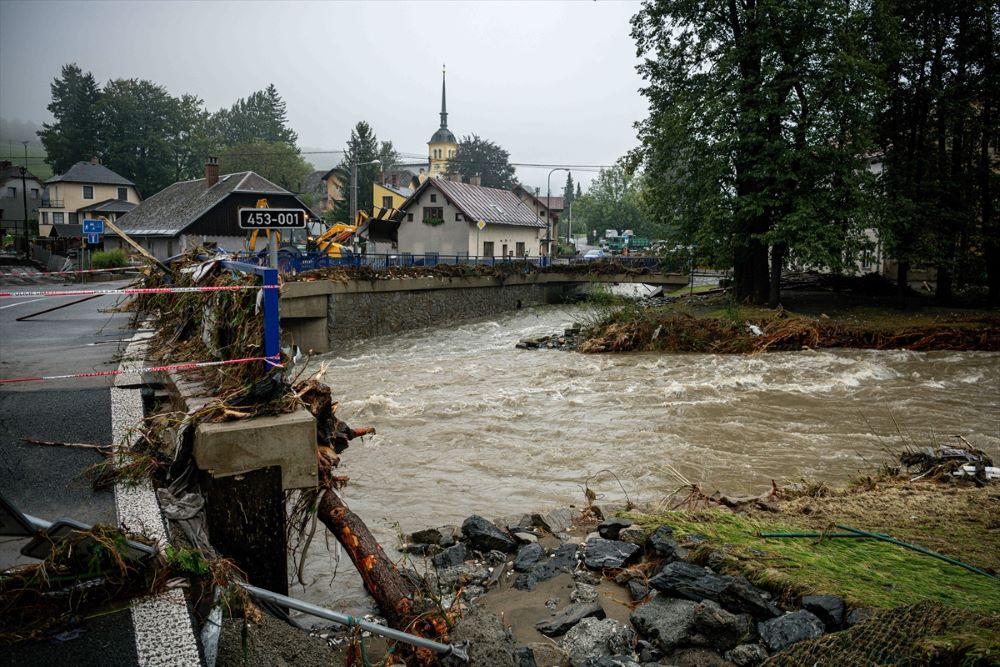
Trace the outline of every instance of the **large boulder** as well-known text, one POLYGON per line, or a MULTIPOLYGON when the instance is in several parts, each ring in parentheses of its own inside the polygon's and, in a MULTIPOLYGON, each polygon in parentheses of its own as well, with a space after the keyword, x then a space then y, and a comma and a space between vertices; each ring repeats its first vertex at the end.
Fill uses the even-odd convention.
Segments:
POLYGON ((597 527, 600 537, 610 540, 619 540, 619 535, 621 530, 630 526, 634 523, 630 520, 616 517, 612 517, 601 522, 597 527))
POLYGON ((490 550, 496 550, 506 553, 514 552, 517 548, 518 544, 514 538, 483 517, 476 515, 472 515, 465 520, 462 525, 462 533, 470 547, 487 554, 490 550))
POLYGON ((760 623, 758 627, 759 634, 767 647, 771 652, 781 651, 800 641, 816 638, 824 634, 824 624, 815 614, 805 610, 800 610, 760 623))
POLYGON ((562 508, 543 514, 535 514, 531 515, 531 520, 532 524, 544 529, 553 534, 562 533, 566 532, 573 526, 573 522, 577 520, 581 517, 581 511, 570 508, 562 508))
POLYGON ((436 555, 432 558, 432 562, 435 568, 442 569, 456 566, 461 564, 466 560, 467 554, 465 544, 459 543, 445 549, 440 553, 436 555))
POLYGON ((634 630, 611 619, 585 618, 573 627, 562 640, 561 645, 568 655, 572 667, 582 667, 589 659, 632 654, 636 637, 634 630))
POLYGON ((552 617, 538 622, 535 626, 540 633, 549 636, 558 636, 564 634, 585 618, 592 617, 602 619, 606 617, 606 613, 600 605, 595 602, 582 602, 571 604, 558 612, 552 617))
POLYGON ((448 547, 454 545, 461 533, 458 527, 451 525, 441 526, 443 527, 430 528, 414 532, 408 538, 408 542, 414 544, 419 544, 434 545, 442 547, 448 547))
POLYGON ((513 564, 514 571, 525 572, 543 556, 544 550, 538 543, 532 543, 521 547, 518 551, 513 564))
POLYGON ((577 545, 570 543, 562 543, 550 556, 541 558, 515 579, 514 587, 521 590, 533 590, 539 582, 549 580, 562 573, 572 573, 577 563, 577 545))
POLYGON ((756 667, 764 662, 768 657, 767 651, 759 644, 742 644, 733 648, 725 654, 725 658, 734 664, 738 667, 756 667))
POLYGON ((669 652, 677 646, 689 643, 694 623, 694 610, 697 603, 687 600, 670 598, 665 596, 656 596, 652 600, 637 607, 630 615, 630 621, 639 633, 654 643, 665 652, 669 652))
POLYGON ((672 527, 665 525, 661 525, 648 537, 647 544, 652 551, 663 558, 668 562, 677 560, 681 560, 687 557, 687 550, 682 547, 674 537, 672 527))
POLYGON ((620 530, 616 539, 641 546, 645 544, 647 538, 646 537, 645 531, 641 526, 633 524, 620 530))
POLYGON ((621 568, 642 550, 637 545, 615 540, 610 540, 599 537, 592 537, 586 541, 584 562, 589 569, 621 568))
POLYGON ((731 663, 715 652, 709 649, 698 647, 687 647, 676 651, 671 654, 665 664, 669 664, 673 667, 733 667, 731 663))
POLYGON ((729 611, 736 613, 749 613, 757 618, 773 618, 776 614, 776 608, 767 601, 745 578, 726 575, 719 575, 706 568, 697 566, 683 561, 675 561, 667 565, 649 581, 650 586, 668 595, 699 601, 707 599, 718 603, 729 611))
POLYGON ((721 652, 728 650, 743 642, 748 641, 753 635, 754 630, 752 618, 747 614, 732 614, 713 601, 705 600, 696 605, 693 612, 693 630, 701 637, 699 643, 721 652))
POLYGON ((477 606, 471 606, 462 616, 451 631, 449 638, 453 643, 468 641, 470 662, 474 665, 495 665, 499 667, 517 667, 515 655, 516 647, 506 628, 497 616, 477 606))
POLYGON ((845 619, 845 603, 842 597, 832 595, 807 595, 802 597, 801 603, 803 608, 811 612, 821 619, 828 631, 836 631, 843 627, 845 619))

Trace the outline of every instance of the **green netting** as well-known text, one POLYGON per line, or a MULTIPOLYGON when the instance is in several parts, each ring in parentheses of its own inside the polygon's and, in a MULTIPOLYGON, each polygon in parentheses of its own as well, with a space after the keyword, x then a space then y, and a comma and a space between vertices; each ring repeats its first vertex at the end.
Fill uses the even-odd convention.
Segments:
POLYGON ((879 612, 869 619, 845 631, 798 643, 773 657, 765 664, 771 666, 843 665, 996 665, 1000 660, 1000 617, 927 602, 879 612))

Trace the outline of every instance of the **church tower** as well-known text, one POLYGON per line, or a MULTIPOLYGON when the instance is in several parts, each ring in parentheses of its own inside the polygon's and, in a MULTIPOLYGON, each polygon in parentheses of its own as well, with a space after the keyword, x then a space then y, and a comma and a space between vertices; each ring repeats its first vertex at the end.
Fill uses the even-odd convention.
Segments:
POLYGON ((443 176, 447 169, 447 161, 455 156, 458 146, 457 140, 453 133, 448 129, 447 121, 445 77, 445 71, 443 67, 442 74, 442 87, 440 121, 440 127, 432 136, 428 143, 429 169, 429 176, 434 177, 443 176))

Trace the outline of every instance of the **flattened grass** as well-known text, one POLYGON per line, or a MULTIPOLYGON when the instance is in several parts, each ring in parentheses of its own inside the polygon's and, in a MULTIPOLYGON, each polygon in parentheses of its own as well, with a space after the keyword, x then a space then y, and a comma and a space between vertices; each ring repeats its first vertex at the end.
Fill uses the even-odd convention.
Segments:
POLYGON ((787 517, 776 519, 749 516, 721 509, 695 512, 676 511, 653 514, 634 513, 627 515, 650 532, 663 523, 672 526, 678 535, 703 534, 709 541, 701 550, 720 549, 729 555, 727 569, 743 574, 754 583, 786 598, 812 593, 840 594, 851 606, 888 608, 930 600, 972 610, 1000 614, 1000 581, 894 545, 869 539, 831 538, 820 540, 805 538, 767 539, 757 536, 761 532, 803 532, 814 528, 790 521, 787 517))

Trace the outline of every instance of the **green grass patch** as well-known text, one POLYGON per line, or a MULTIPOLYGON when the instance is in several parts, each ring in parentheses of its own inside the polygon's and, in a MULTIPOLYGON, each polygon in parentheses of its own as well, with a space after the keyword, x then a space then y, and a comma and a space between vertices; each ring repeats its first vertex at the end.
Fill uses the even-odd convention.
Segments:
POLYGON ((1000 584, 996 578, 990 578, 892 544, 867 539, 833 538, 819 540, 804 538, 758 538, 758 532, 799 532, 812 529, 779 521, 762 520, 724 510, 707 510, 698 512, 633 513, 626 515, 649 532, 663 524, 671 525, 679 536, 697 533, 707 536, 710 548, 721 549, 730 556, 728 568, 744 575, 755 584, 787 598, 810 593, 840 594, 851 606, 890 608, 929 600, 957 607, 992 613, 1000 613, 1000 584))

